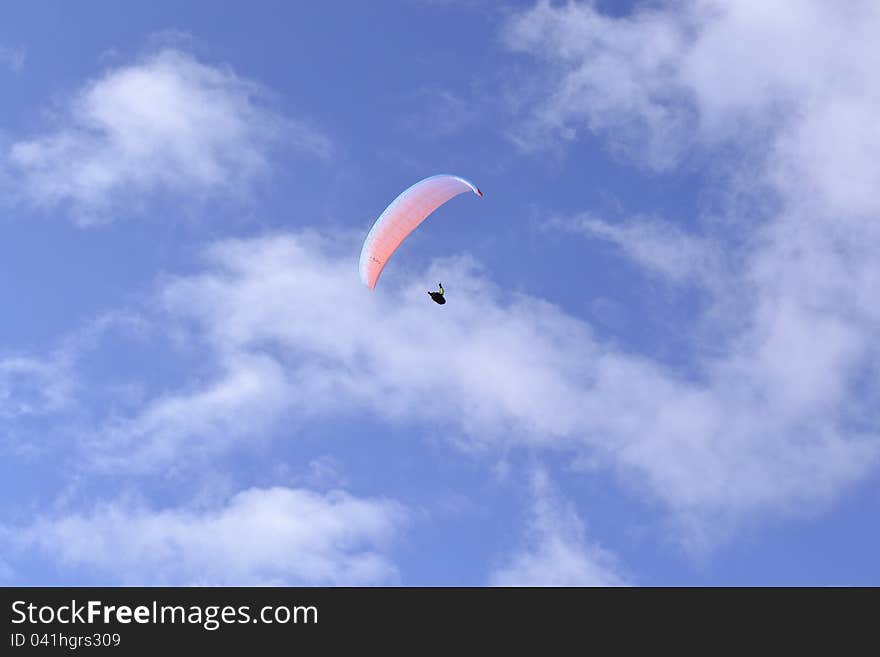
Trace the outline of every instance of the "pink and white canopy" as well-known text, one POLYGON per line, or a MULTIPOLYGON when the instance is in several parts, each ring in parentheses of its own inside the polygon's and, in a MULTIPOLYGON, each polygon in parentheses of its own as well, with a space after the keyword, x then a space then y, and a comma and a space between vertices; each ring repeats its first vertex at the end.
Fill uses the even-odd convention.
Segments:
POLYGON ((413 230, 417 227, 435 210, 455 196, 470 191, 482 197, 482 192, 470 182, 457 176, 443 174, 429 177, 411 186, 397 197, 385 210, 375 222, 366 238, 361 252, 359 269, 361 280, 373 290, 383 269, 392 255, 413 230))

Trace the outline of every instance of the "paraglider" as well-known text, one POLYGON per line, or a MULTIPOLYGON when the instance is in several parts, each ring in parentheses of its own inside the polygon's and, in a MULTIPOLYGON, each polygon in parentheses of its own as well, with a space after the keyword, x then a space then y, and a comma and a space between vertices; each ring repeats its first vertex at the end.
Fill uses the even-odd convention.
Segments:
MULTIPOLYGON (((409 235, 416 228, 435 210, 457 195, 470 191, 482 197, 482 193, 474 184, 458 176, 442 174, 429 177, 413 185, 400 194, 383 212, 376 221, 369 232, 362 247, 359 266, 361 281, 371 289, 375 288, 380 274, 393 254, 409 235)), ((440 304, 445 303, 444 291, 441 284, 439 293, 429 292, 433 300, 440 304)))
POLYGON ((439 285, 439 292, 429 291, 428 293, 432 300, 441 305, 446 303, 445 296, 445 292, 441 282, 439 285))

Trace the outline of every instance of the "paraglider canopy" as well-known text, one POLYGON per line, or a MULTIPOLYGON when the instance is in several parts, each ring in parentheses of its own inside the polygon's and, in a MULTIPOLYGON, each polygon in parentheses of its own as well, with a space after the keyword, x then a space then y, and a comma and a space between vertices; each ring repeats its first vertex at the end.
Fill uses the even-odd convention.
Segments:
POLYGON ((414 229, 420 225, 435 210, 455 196, 470 191, 482 197, 482 192, 472 183, 458 176, 442 174, 429 177, 413 185, 398 196, 383 212, 373 225, 364 242, 360 258, 360 276, 363 283, 374 289, 382 271, 392 255, 414 229))

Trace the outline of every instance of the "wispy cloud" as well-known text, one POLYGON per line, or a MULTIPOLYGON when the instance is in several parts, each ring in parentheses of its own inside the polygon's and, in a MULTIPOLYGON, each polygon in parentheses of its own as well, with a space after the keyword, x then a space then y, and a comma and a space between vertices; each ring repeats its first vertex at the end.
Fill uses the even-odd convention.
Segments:
POLYGON ((8 422, 7 428, 16 420, 68 412, 80 404, 82 378, 80 368, 82 358, 92 350, 104 347, 105 338, 111 334, 136 334, 144 328, 143 317, 123 312, 109 312, 84 323, 74 331, 60 339, 54 346, 43 353, 19 353, 9 352, 0 357, 0 418, 8 422))
POLYGON ((587 541, 585 527, 573 505, 561 498, 553 483, 544 470, 537 470, 532 475, 531 483, 533 502, 524 545, 521 550, 513 554, 491 574, 490 581, 495 586, 618 586, 626 584, 626 578, 622 576, 616 558, 609 552, 598 546, 587 541))
POLYGON ((267 172, 272 150, 286 144, 315 157, 326 158, 330 151, 330 142, 323 134, 301 122, 284 118, 270 110, 262 88, 228 70, 203 64, 186 53, 168 48, 128 66, 116 68, 83 86, 59 112, 58 124, 46 134, 12 143, 7 162, 25 200, 39 207, 67 206, 80 224, 113 220, 118 213, 142 206, 151 194, 170 194, 182 199, 201 199, 211 195, 244 194, 254 179, 267 172))
POLYGON ((11 47, 0 45, 0 63, 4 64, 11 70, 16 73, 21 71, 26 61, 26 50, 21 47, 11 47))
POLYGON ((424 88, 415 93, 419 108, 404 124, 414 135, 425 136, 445 136, 455 134, 472 126, 481 116, 480 101, 465 97, 446 89, 424 88))
POLYGON ((19 554, 34 551, 70 568, 80 569, 82 582, 95 577, 106 583, 149 585, 359 585, 395 582, 398 574, 387 552, 406 522, 407 512, 399 503, 384 499, 358 498, 341 491, 319 494, 306 489, 277 487, 264 489, 254 488, 239 492, 217 508, 152 508, 131 500, 122 499, 100 504, 88 511, 40 517, 25 528, 3 528, 4 553, 19 554))
POLYGON ((133 416, 104 418, 104 425, 84 436, 84 442, 91 447, 89 461, 102 469, 128 471, 152 471, 158 467, 177 463, 182 451, 189 453, 190 467, 199 464, 197 457, 204 454, 215 454, 243 440, 259 444, 276 424, 282 413, 290 408, 290 400, 299 392, 289 381, 280 364, 268 356, 241 352, 223 360, 222 372, 206 386, 175 391, 146 401, 133 416))
POLYGON ((706 286, 714 276, 718 276, 722 258, 718 245, 706 239, 689 235, 672 223, 658 218, 636 218, 614 223, 588 215, 582 215, 567 219, 555 218, 543 223, 546 228, 576 233, 603 240, 615 245, 628 257, 638 264, 676 282, 695 282, 706 286))
POLYGON ((24 416, 37 414, 41 415, 62 409, 72 398, 69 364, 63 356, 57 354, 45 359, 21 356, 10 356, 0 360, 0 419, 9 420, 24 416))

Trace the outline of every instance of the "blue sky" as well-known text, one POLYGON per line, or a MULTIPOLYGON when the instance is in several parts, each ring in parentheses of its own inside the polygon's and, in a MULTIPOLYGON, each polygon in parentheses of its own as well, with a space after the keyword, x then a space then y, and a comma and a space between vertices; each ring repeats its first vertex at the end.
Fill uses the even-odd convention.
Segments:
POLYGON ((685 2, 508 3, 459 2, 311 3, 141 3, 5 5, 0 26, 0 215, 0 297, 5 309, 0 327, 0 581, 7 584, 880 585, 877 483, 880 446, 880 223, 877 52, 880 12, 874 3, 801 3, 795 12, 748 0, 685 2), (473 180, 486 197, 459 197, 440 209, 399 249, 374 293, 359 283, 359 245, 377 216, 400 191, 421 178, 446 171, 473 180), (442 280, 450 302, 439 308, 424 293, 442 280))

